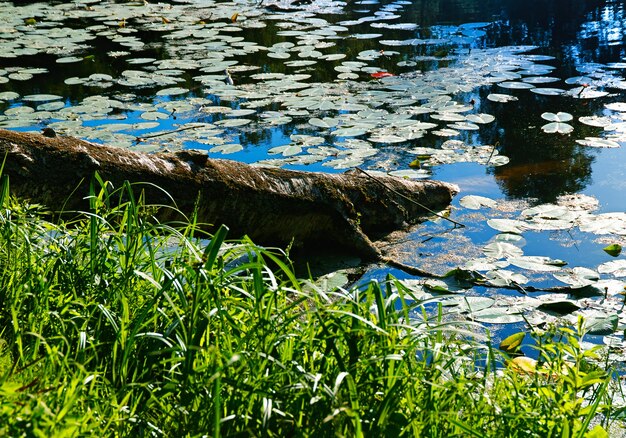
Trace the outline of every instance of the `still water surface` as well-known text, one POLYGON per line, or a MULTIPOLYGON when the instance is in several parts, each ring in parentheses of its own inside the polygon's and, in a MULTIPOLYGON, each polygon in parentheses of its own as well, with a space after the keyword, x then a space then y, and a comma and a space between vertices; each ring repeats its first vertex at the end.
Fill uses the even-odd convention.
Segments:
MULTIPOLYGON (((557 202, 565 195, 587 195, 598 201, 597 213, 626 211, 626 130, 624 1, 546 0, 541 1, 447 0, 320 2, 213 2, 201 0, 161 2, 88 1, 68 2, 0 2, 0 127, 37 131, 49 125, 60 133, 139 150, 190 148, 207 150, 211 156, 316 171, 342 171, 355 166, 412 177, 430 177, 459 184, 462 192, 454 202, 451 216, 469 226, 449 231, 445 222, 422 226, 402 248, 407 263, 431 265, 433 270, 446 270, 482 256, 483 246, 498 239, 499 232, 485 223, 490 217, 516 219, 524 207, 557 202), (466 195, 486 196, 498 201, 499 208, 472 210, 458 203, 466 195), (611 148, 586 146, 577 142, 588 137, 611 140, 611 148), (556 113, 568 113, 555 133, 544 132, 556 113), (432 160, 443 147, 455 152, 432 160), (466 151, 482 145, 485 151, 472 155, 466 151), (505 95, 514 100, 505 103, 492 95, 505 95), (483 120, 468 115, 494 116, 483 120)), ((601 249, 609 243, 624 243, 624 234, 597 235, 575 227, 526 231, 514 243, 527 255, 546 256, 593 269, 613 259, 601 249)), ((511 267, 530 276, 534 285, 560 285, 553 277, 511 267)), ((602 274, 601 278, 616 280, 625 272, 602 274)), ((366 278, 383 276, 388 270, 372 270, 366 278)), ((467 292, 490 295, 499 291, 494 288, 467 292)))

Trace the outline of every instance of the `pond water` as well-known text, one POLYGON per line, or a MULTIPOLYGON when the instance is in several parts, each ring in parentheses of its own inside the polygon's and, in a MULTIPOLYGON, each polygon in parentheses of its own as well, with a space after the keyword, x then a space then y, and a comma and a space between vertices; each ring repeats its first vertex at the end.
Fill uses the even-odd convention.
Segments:
MULTIPOLYGON (((365 278, 381 278, 390 271, 425 296, 445 290, 474 298, 469 313, 481 322, 541 325, 557 317, 588 316, 598 337, 623 330, 622 305, 626 258, 602 250, 609 244, 623 245, 626 239, 626 154, 625 6, 623 1, 547 0, 406 0, 390 1, 274 0, 221 2, 202 0, 132 2, 105 0, 60 1, 5 1, 0 4, 0 127, 32 132, 49 126, 59 133, 142 151, 189 148, 206 150, 210 156, 303 170, 341 172, 357 166, 376 174, 387 173, 408 178, 434 178, 458 184, 461 190, 449 214, 467 227, 453 228, 441 220, 424 224, 396 249, 402 260, 440 274, 459 267, 488 282, 490 287, 459 288, 458 282, 423 284, 394 269, 370 269, 365 278), (542 288, 572 286, 561 294, 522 294, 507 288, 527 285, 542 288)), ((447 308, 468 314, 468 302, 445 298, 447 308)), ((623 347, 621 335, 595 339, 623 347)))

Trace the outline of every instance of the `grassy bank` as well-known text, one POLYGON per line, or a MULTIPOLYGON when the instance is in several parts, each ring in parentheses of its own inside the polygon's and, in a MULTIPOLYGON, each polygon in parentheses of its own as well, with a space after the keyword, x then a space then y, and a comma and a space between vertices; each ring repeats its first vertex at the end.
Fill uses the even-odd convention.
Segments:
POLYGON ((90 211, 54 224, 46 220, 43 209, 10 198, 5 180, 0 191, 0 420, 1 436, 380 436, 450 437, 455 436, 606 436, 601 426, 590 428, 590 420, 609 419, 613 380, 609 371, 595 365, 594 354, 580 349, 581 327, 536 334, 539 363, 513 367, 504 353, 492 348, 483 328, 468 323, 448 322, 441 310, 430 316, 412 292, 393 278, 351 290, 322 290, 312 282, 296 279, 285 256, 279 251, 260 248, 247 241, 227 242, 225 227, 212 236, 203 235, 192 219, 178 224, 160 224, 150 219, 155 207, 133 197, 129 185, 117 191, 100 190, 97 180, 89 196, 90 211))

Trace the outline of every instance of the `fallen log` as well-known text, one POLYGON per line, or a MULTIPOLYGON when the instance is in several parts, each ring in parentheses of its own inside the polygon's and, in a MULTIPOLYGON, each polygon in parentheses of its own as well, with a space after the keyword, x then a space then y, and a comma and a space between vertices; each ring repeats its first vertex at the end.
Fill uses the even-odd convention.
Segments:
MULTIPOLYGON (((199 222, 218 226, 225 223, 230 229, 232 237, 248 234, 256 243, 285 246, 290 244, 320 247, 339 247, 353 251, 368 259, 379 259, 380 253, 372 241, 394 231, 423 220, 430 210, 447 206, 458 190, 454 185, 433 181, 413 181, 390 177, 369 177, 360 173, 328 174, 258 167, 228 160, 209 158, 206 152, 187 150, 171 153, 145 154, 126 149, 90 143, 76 138, 23 133, 0 129, 0 158, 5 157, 4 175, 9 175, 11 192, 15 195, 47 206, 76 211, 88 208, 84 199, 92 175, 97 171, 102 179, 120 188, 124 181, 151 183, 172 195, 179 210, 187 215, 196 209, 199 222)), ((147 201, 154 204, 170 204, 164 192, 150 185, 141 185, 147 201)), ((177 220, 173 209, 162 209, 157 217, 161 220, 177 220)))

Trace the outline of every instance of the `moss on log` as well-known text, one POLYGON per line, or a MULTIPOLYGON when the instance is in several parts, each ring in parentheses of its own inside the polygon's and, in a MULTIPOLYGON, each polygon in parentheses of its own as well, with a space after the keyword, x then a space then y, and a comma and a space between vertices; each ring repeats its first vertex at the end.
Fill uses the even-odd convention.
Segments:
MULTIPOLYGON (((196 207, 199 222, 206 223, 208 228, 225 224, 230 228, 232 237, 247 234, 257 243, 285 246, 293 242, 296 246, 339 247, 353 251, 367 258, 379 258, 379 253, 372 241, 394 231, 422 221, 430 209, 438 209, 447 206, 458 191, 455 185, 434 181, 413 181, 390 177, 371 178, 357 172, 338 174, 314 173, 253 166, 234 161, 209 158, 206 152, 192 151, 147 154, 125 149, 91 143, 70 137, 49 137, 0 129, 0 155, 6 158, 4 174, 9 175, 12 194, 50 207, 77 210, 86 208, 84 197, 91 177, 97 171, 103 179, 120 188, 125 180, 132 182, 149 182, 171 194, 180 210, 189 215, 196 207)), ((148 202, 170 204, 167 195, 154 186, 142 185, 148 202)), ((181 219, 175 217, 172 209, 161 209, 159 220, 181 219)))

